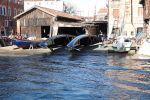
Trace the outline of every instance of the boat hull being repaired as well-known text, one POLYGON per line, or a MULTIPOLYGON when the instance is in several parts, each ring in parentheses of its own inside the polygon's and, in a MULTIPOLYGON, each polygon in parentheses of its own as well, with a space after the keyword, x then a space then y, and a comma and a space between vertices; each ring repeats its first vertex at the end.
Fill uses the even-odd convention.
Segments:
POLYGON ((74 38, 72 41, 67 44, 68 50, 72 51, 73 50, 80 51, 83 47, 92 45, 97 43, 101 41, 100 40, 96 35, 91 35, 83 34, 85 35, 80 35, 74 38))
POLYGON ((40 47, 46 47, 50 48, 61 47, 65 46, 75 37, 73 35, 63 34, 61 35, 59 35, 53 36, 44 41, 39 44, 40 47))

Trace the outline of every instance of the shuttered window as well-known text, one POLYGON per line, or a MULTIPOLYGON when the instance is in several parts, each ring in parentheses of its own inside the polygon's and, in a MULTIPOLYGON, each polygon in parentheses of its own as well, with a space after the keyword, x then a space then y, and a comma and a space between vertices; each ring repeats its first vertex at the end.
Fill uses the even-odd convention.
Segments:
POLYGON ((113 9, 113 16, 114 18, 118 18, 119 16, 119 9, 113 9))
POLYGON ((2 6, 0 4, 0 15, 2 15, 2 6))

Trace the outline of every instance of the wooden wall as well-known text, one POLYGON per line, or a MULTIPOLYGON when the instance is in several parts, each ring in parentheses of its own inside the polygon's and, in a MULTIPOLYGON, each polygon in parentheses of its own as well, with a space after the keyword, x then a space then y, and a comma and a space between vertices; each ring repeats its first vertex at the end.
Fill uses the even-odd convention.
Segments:
POLYGON ((41 38, 41 26, 48 26, 52 27, 55 20, 54 21, 55 17, 50 15, 46 13, 41 11, 42 10, 34 9, 33 10, 20 17, 18 20, 19 23, 20 21, 20 28, 18 25, 17 29, 20 29, 17 34, 32 36, 36 36, 37 38, 41 38))
POLYGON ((42 34, 41 36, 42 32, 44 35, 48 33, 49 36, 53 36, 58 34, 58 28, 62 21, 63 22, 67 22, 72 23, 70 22, 75 23, 80 21, 77 20, 64 17, 53 16, 49 14, 45 13, 45 12, 35 8, 18 17, 17 22, 17 27, 18 33, 16 34, 20 35, 19 34, 27 36, 33 36, 37 38, 41 38, 42 34), (47 28, 41 30, 42 25, 43 27, 47 26, 49 28, 50 26, 50 29, 47 29, 47 28), (43 30, 45 31, 46 30, 50 30, 50 31, 43 33, 43 30))

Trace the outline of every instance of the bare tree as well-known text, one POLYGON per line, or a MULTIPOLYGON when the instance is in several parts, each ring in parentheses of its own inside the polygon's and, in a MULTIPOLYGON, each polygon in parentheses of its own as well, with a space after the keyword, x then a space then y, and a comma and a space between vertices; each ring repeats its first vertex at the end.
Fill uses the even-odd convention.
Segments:
POLYGON ((73 4, 67 3, 65 4, 64 5, 64 12, 75 15, 76 14, 76 10, 75 6, 71 5, 73 4))

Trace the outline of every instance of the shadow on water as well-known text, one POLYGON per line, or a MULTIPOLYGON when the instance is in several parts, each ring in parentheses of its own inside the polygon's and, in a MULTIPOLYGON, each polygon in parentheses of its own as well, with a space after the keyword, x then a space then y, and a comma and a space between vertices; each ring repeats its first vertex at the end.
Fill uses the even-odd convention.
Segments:
POLYGON ((124 54, 123 55, 111 53, 104 53, 96 51, 88 50, 84 50, 80 52, 76 52, 72 53, 66 50, 66 48, 60 48, 51 53, 47 53, 30 56, 16 57, 15 56, 11 57, 0 57, 0 98, 7 100, 15 100, 13 99, 20 100, 46 99, 55 100, 78 100, 82 99, 89 100, 97 100, 101 99, 105 100, 127 100, 131 99, 140 100, 150 100, 150 73, 149 67, 150 63, 149 60, 142 60, 132 59, 132 57, 124 54))

